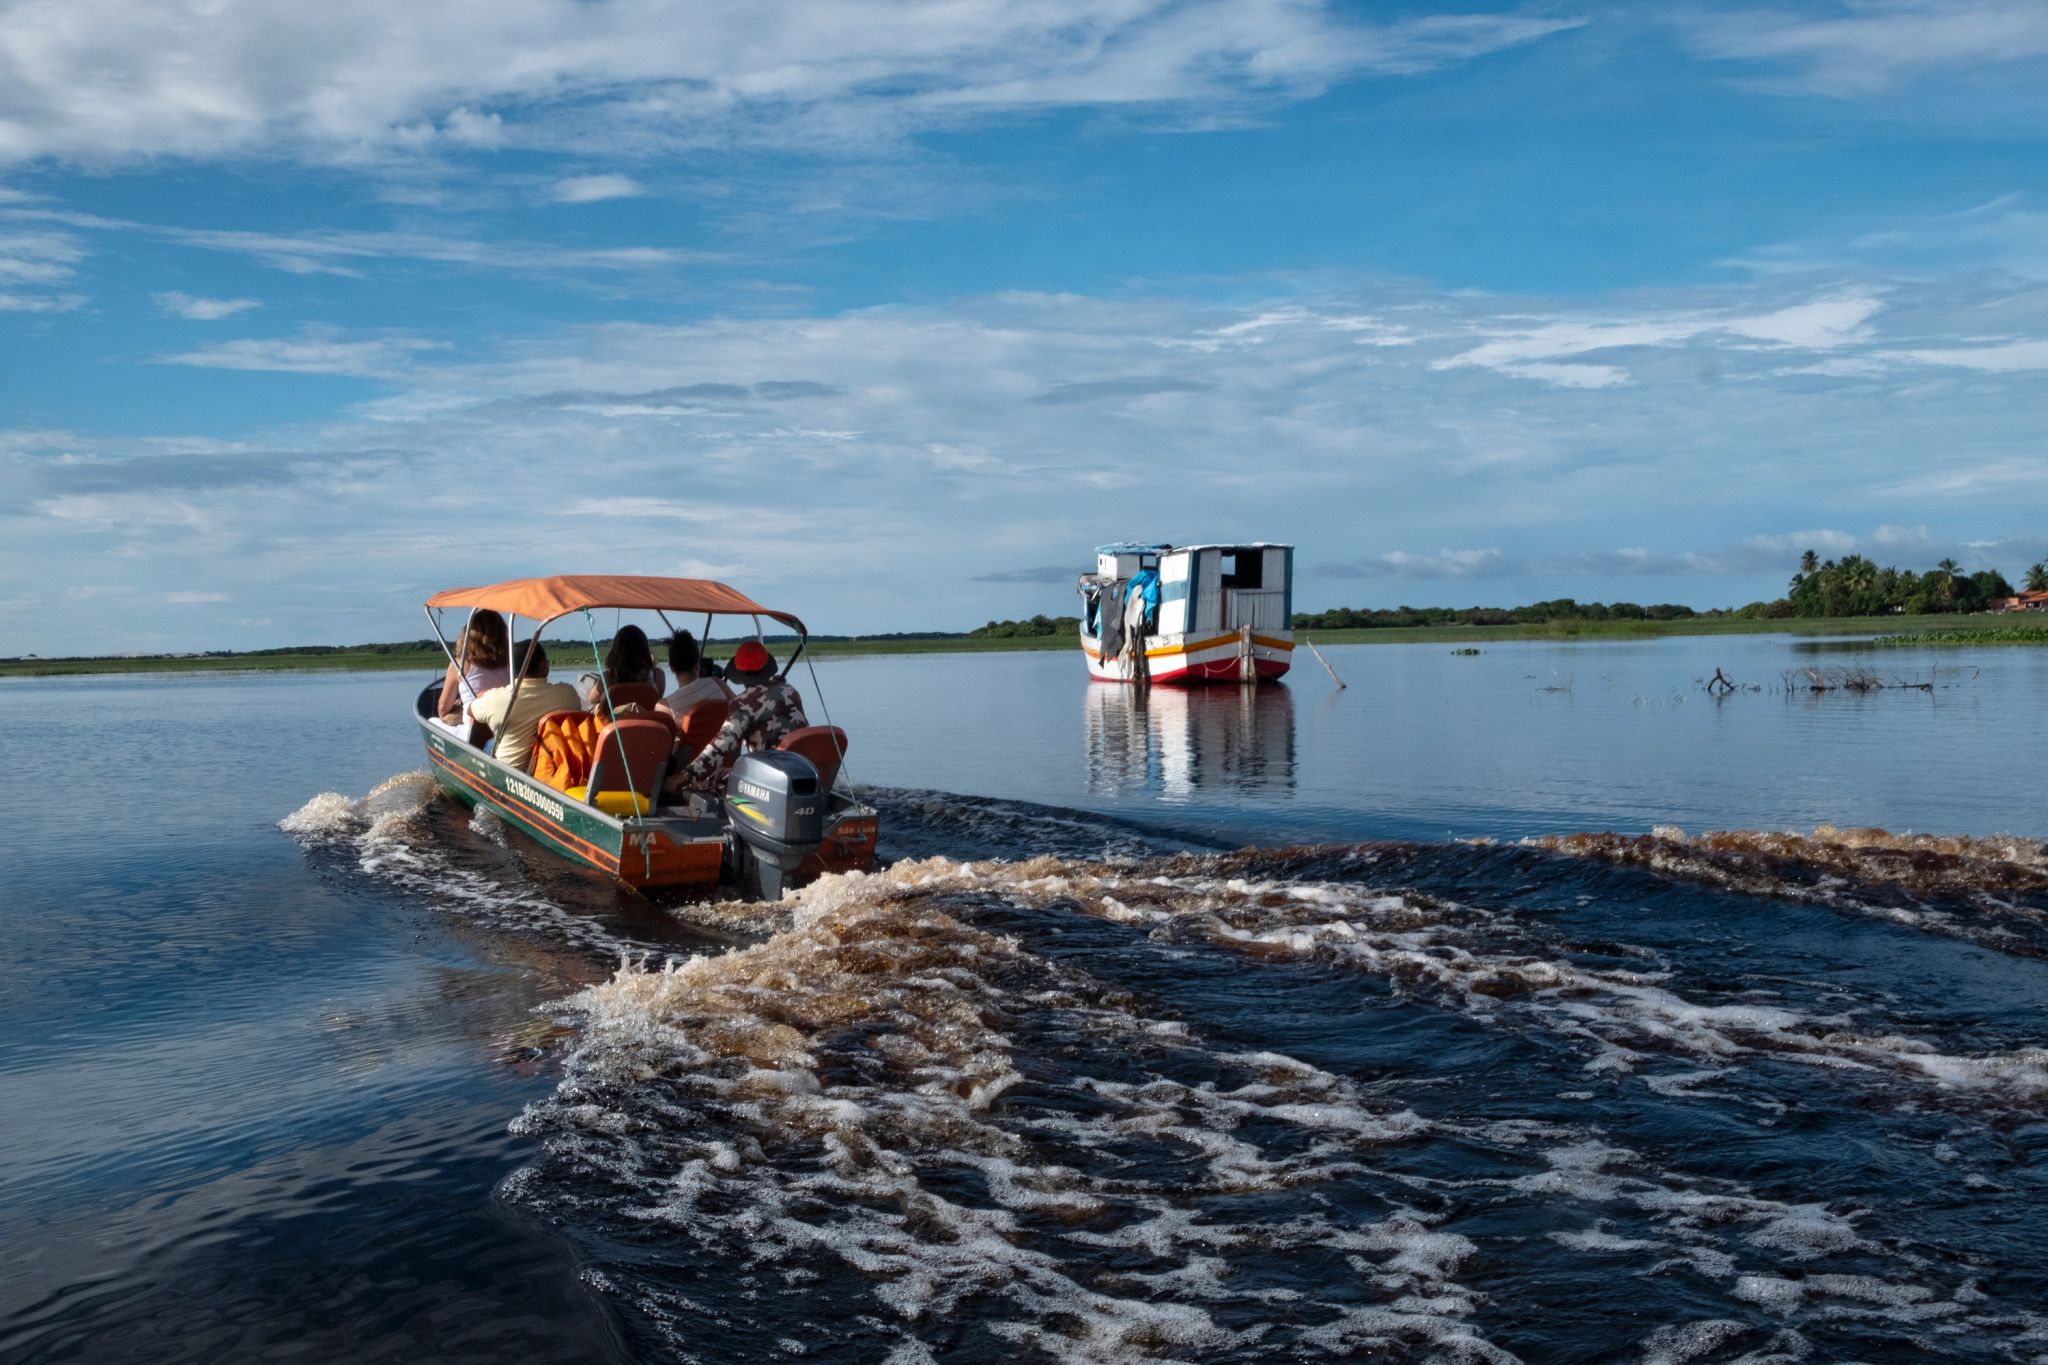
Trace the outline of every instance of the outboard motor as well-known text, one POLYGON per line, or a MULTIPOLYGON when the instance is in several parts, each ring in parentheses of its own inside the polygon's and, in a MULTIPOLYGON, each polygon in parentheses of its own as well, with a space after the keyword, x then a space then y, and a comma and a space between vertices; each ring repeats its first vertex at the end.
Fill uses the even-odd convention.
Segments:
POLYGON ((816 767, 795 752, 765 751, 741 755, 732 765, 727 783, 724 806, 743 885, 755 882, 763 899, 779 900, 796 870, 823 842, 825 796, 816 767))

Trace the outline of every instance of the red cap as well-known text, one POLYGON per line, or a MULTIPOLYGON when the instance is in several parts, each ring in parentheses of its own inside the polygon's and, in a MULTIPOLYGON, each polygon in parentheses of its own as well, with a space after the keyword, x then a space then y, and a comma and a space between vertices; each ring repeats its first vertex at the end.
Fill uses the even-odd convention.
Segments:
POLYGON ((737 672, 750 674, 772 669, 774 661, 769 652, 760 642, 746 641, 740 645, 733 657, 733 667, 737 672))

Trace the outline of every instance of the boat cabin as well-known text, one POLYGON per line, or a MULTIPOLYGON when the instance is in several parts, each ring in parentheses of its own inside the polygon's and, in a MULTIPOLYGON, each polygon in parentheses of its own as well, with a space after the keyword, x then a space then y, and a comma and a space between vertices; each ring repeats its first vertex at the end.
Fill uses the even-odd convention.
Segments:
POLYGON ((1182 546, 1126 543, 1098 547, 1095 572, 1079 579, 1085 606, 1080 631, 1094 677, 1125 681, 1253 681, 1277 678, 1286 672, 1292 648, 1292 545, 1257 542, 1182 546))

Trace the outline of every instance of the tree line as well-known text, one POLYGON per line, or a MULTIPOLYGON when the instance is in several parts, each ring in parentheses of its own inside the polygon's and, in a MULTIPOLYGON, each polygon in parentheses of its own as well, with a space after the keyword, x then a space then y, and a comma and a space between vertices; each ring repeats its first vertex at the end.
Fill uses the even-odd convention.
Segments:
MULTIPOLYGON (((1940 614, 1983 611, 1993 599, 2015 595, 2013 585, 1996 569, 1964 573, 1954 559, 1944 559, 1926 573, 1883 566, 1857 554, 1824 561, 1812 549, 1805 552, 1784 597, 1733 608, 1698 611, 1686 605, 1584 602, 1563 598, 1506 608, 1399 607, 1388 609, 1337 608, 1319 613, 1295 613, 1295 629, 1326 630, 1452 625, 1530 625, 1553 621, 1680 620, 1698 617, 1758 619, 1940 614)), ((2027 592, 2048 591, 2048 560, 2030 565, 2022 581, 2027 592)))
POLYGON ((968 632, 969 638, 1023 638, 1075 634, 1079 628, 1079 618, 1075 616, 1048 617, 1039 613, 1025 620, 991 621, 968 632))
MULTIPOLYGON (((2013 585, 1995 568, 1965 574, 1954 559, 1946 558, 1924 574, 1883 565, 1857 554, 1823 561, 1809 548, 1790 581, 1786 597, 1773 603, 1751 605, 1768 609, 1763 614, 1808 617, 1872 615, 1899 613, 1915 615, 1981 611, 1993 599, 2015 595, 2013 585)), ((2032 564, 2023 578, 2028 592, 2048 590, 2048 560, 2032 564)))
POLYGON ((1452 625, 1527 625, 1559 620, 1681 620, 1703 615, 1726 615, 1725 611, 1701 613, 1686 605, 1666 603, 1644 605, 1628 602, 1603 603, 1561 598, 1508 608, 1481 607, 1451 608, 1402 606, 1390 609, 1338 608, 1318 613, 1294 613, 1294 628, 1330 630, 1452 625))

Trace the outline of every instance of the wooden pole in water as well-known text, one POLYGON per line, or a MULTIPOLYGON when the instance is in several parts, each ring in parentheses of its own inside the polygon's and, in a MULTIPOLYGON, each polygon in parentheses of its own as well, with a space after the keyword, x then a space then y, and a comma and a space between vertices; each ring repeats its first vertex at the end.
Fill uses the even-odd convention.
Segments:
POLYGON ((1335 673, 1334 669, 1316 647, 1308 636, 1303 634, 1303 641, 1328 672, 1340 690, 1344 690, 1348 687, 1339 676, 1335 673))

